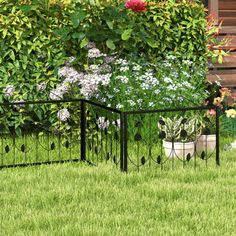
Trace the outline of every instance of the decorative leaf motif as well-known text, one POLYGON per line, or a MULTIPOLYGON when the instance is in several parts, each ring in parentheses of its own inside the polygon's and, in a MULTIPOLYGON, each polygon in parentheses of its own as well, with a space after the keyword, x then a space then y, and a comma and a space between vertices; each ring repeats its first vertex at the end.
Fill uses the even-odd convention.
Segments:
POLYGON ((51 150, 54 150, 55 149, 55 145, 54 141, 51 145, 51 150))
POLYGON ((165 139, 166 137, 166 133, 163 131, 162 130, 159 134, 159 138, 161 139, 165 139))
POLYGON ((21 151, 24 152, 25 152, 26 147, 25 147, 24 143, 22 146, 21 144, 21 151))
POLYGON ((187 118, 183 118, 181 122, 181 124, 185 124, 188 120, 187 118))
POLYGON ((204 160, 206 155, 205 152, 206 151, 202 151, 200 158, 203 160, 204 160))
POLYGON ((160 164, 161 164, 162 159, 160 155, 157 157, 157 163, 160 164))
POLYGON ((70 146, 70 144, 68 140, 67 140, 65 144, 65 147, 68 149, 70 146))
POLYGON ((116 163, 116 155, 114 155, 113 158, 113 162, 116 163))
POLYGON ((139 121, 135 123, 135 127, 138 128, 142 127, 143 126, 142 122, 139 121))
POLYGON ((161 125, 165 125, 165 123, 163 119, 161 118, 159 121, 160 126, 161 125))
POLYGON ((188 162, 191 160, 191 155, 192 154, 188 153, 186 159, 188 162))
POLYGON ((118 125, 118 121, 116 120, 115 119, 114 123, 116 127, 120 126, 118 125))
POLYGON ((141 158, 141 163, 143 166, 146 162, 146 160, 144 156, 141 158))
POLYGON ((8 144, 5 148, 5 152, 8 153, 9 153, 10 149, 8 144))
POLYGON ((137 133, 134 138, 135 141, 141 141, 142 139, 142 138, 141 134, 137 133))
POLYGON ((182 131, 181 129, 180 135, 182 138, 186 138, 188 134, 187 135, 187 131, 183 129, 182 131))

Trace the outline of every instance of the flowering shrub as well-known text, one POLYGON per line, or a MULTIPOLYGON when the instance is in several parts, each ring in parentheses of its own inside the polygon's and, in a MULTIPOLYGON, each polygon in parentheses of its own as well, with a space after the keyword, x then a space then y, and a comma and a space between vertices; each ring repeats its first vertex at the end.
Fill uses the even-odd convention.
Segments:
MULTIPOLYGON (((75 78, 74 83, 71 83, 72 87, 80 87, 80 94, 87 99, 94 100, 103 104, 123 110, 132 110, 145 109, 164 108, 168 102, 168 107, 175 107, 200 105, 207 96, 204 83, 205 73, 205 68, 204 64, 195 65, 191 60, 185 60, 179 61, 175 56, 171 55, 167 56, 165 60, 157 64, 152 64, 134 57, 125 59, 118 56, 117 54, 109 56, 100 52, 97 48, 88 48, 87 59, 88 62, 82 71, 74 72, 72 78, 70 72, 75 70, 70 67, 64 66, 59 70, 59 74, 63 79, 62 85, 70 79, 75 78)), ((55 99, 60 99, 62 94, 61 89, 61 84, 49 94, 56 94, 55 99)), ((66 89, 62 90, 66 93, 66 89)))
POLYGON ((127 2, 126 0, 125 7, 128 9, 130 9, 134 11, 135 12, 146 12, 147 10, 147 3, 143 0, 128 0, 127 2))

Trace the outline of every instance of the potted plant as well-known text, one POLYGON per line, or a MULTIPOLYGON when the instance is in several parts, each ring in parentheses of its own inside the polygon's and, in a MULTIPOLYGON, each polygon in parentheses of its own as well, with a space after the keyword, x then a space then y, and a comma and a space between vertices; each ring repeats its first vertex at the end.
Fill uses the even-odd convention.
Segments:
POLYGON ((162 117, 160 120, 158 125, 160 130, 160 136, 163 140, 163 145, 165 153, 168 158, 172 158, 176 157, 183 160, 189 159, 194 155, 196 138, 200 135, 202 128, 201 123, 197 117, 188 118, 186 117, 176 116, 172 118, 166 118, 162 117))
POLYGON ((216 111, 213 109, 209 110, 208 110, 202 122, 202 130, 201 134, 197 139, 196 146, 196 150, 198 154, 199 154, 204 151, 205 152, 213 151, 215 149, 216 145, 216 132, 215 119, 216 111))

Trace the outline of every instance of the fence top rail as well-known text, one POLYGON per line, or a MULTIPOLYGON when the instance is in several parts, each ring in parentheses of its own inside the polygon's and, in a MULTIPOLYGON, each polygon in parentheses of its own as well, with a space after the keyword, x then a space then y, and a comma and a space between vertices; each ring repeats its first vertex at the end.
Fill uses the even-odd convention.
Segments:
POLYGON ((0 106, 22 105, 26 105, 45 104, 54 104, 78 102, 78 103, 83 102, 108 110, 114 112, 121 114, 122 113, 129 115, 141 114, 150 113, 169 112, 185 111, 204 110, 213 109, 217 110, 217 106, 200 106, 190 107, 170 108, 161 109, 149 110, 140 110, 126 111, 122 111, 118 109, 112 107, 108 107, 102 104, 92 101, 84 99, 66 99, 64 100, 49 100, 29 101, 9 102, 4 102, 0 103, 0 106))
POLYGON ((6 102, 0 103, 0 106, 4 106, 19 105, 25 105, 48 104, 53 104, 68 103, 79 102, 77 103, 83 102, 108 110, 113 112, 120 113, 118 114, 122 113, 121 111, 115 108, 105 106, 105 105, 92 101, 84 99, 66 99, 62 100, 46 100, 30 101, 26 101, 10 102, 6 102))
POLYGON ((147 110, 131 111, 125 112, 125 114, 130 115, 140 114, 151 113, 169 112, 185 111, 189 111, 204 110, 214 109, 217 110, 217 106, 197 106, 195 107, 190 107, 174 108, 159 109, 151 110, 147 110))

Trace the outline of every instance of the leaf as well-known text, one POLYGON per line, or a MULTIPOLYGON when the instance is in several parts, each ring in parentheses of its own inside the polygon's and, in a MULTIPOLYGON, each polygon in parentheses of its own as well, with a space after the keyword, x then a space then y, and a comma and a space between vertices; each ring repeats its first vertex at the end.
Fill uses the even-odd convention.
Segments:
POLYGON ((131 32, 132 34, 133 29, 128 29, 124 31, 121 36, 122 40, 126 41, 127 40, 131 37, 131 32))
POLYGON ((15 55, 13 51, 11 51, 10 55, 9 55, 12 60, 15 61, 15 55))
POLYGON ((76 13, 72 14, 70 17, 72 23, 74 28, 76 28, 80 25, 81 21, 85 19, 86 17, 86 13, 81 9, 79 10, 77 10, 76 13))
POLYGON ((153 39, 147 38, 146 41, 149 46, 153 48, 157 48, 159 46, 157 44, 153 39))
POLYGON ((109 29, 113 29, 113 22, 111 21, 106 21, 107 26, 108 24, 109 29))
POLYGON ((76 32, 72 34, 72 38, 75 39, 77 39, 82 40, 85 36, 86 35, 82 32, 76 32))
POLYGON ((112 50, 115 50, 116 48, 115 44, 114 43, 111 39, 108 39, 106 42, 107 47, 112 50))
POLYGON ((80 46, 80 48, 82 48, 86 46, 89 42, 90 41, 86 38, 85 38, 81 41, 80 46))

